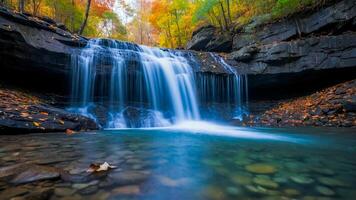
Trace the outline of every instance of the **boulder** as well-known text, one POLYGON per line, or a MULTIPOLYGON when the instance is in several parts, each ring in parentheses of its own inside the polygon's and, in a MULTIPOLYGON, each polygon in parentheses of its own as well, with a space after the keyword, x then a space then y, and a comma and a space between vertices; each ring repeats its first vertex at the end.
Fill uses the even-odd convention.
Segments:
POLYGON ((39 99, 22 92, 0 88, 0 134, 36 133, 41 132, 64 132, 68 130, 80 131, 85 130, 97 130, 99 128, 95 121, 89 118, 76 114, 71 113, 59 108, 55 108, 39 99))
POLYGON ((149 127, 167 126, 169 124, 168 120, 165 119, 162 114, 156 111, 143 108, 139 108, 130 106, 124 110, 122 114, 125 120, 126 124, 126 126, 130 128, 149 127))
POLYGON ((193 33, 192 38, 188 43, 187 45, 187 49, 192 50, 202 51, 217 52, 230 52, 232 48, 232 37, 230 33, 218 33, 216 28, 214 26, 208 25, 209 26, 204 26, 198 29, 193 33))

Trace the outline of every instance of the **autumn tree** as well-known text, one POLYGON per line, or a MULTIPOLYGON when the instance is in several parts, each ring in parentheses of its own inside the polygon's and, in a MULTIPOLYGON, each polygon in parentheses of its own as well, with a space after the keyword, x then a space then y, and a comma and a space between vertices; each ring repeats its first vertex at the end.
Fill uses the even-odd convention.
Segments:
POLYGON ((88 0, 87 3, 85 14, 84 20, 80 28, 79 33, 80 34, 82 34, 87 23, 88 18, 91 4, 91 0, 88 0))

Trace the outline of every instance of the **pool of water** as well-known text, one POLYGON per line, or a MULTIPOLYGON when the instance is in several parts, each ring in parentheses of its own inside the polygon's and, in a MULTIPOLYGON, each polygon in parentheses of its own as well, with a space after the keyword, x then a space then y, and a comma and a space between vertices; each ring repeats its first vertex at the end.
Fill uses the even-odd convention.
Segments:
POLYGON ((64 169, 76 178, 69 180, 57 179, 40 181, 18 185, 10 184, 6 178, 0 178, 0 198, 27 197, 38 191, 51 191, 42 198, 59 199, 213 199, 356 199, 356 140, 355 129, 255 129, 212 126, 203 124, 191 124, 163 129, 144 129, 110 130, 68 136, 64 134, 41 134, 14 136, 0 136, 0 167, 10 166, 19 163, 30 162, 64 169), (107 162, 118 167, 107 172, 93 174, 86 172, 90 164, 107 162))

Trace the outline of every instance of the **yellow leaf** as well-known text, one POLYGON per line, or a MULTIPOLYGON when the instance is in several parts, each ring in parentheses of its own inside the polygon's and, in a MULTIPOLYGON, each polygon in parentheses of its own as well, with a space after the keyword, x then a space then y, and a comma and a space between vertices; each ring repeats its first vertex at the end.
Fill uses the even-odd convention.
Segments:
POLYGON ((37 122, 33 122, 33 125, 37 127, 41 126, 39 125, 41 124, 37 122))
POLYGON ((28 117, 29 115, 29 113, 26 113, 24 112, 19 115, 22 117, 28 117))

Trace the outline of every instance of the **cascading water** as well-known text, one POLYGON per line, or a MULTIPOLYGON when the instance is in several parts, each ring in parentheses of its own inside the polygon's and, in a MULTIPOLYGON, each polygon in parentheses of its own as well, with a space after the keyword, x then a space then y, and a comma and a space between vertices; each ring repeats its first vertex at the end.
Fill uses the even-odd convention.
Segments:
POLYGON ((75 110, 87 116, 95 118, 95 114, 89 109, 96 102, 109 102, 108 111, 108 122, 105 126, 111 128, 120 128, 125 127, 130 124, 124 115, 130 115, 130 117, 143 118, 147 120, 139 120, 143 123, 133 125, 139 127, 166 126, 170 124, 188 120, 199 120, 200 118, 197 99, 195 93, 194 74, 190 66, 185 58, 176 53, 156 48, 150 48, 129 43, 103 39, 90 40, 87 46, 78 55, 74 55, 72 60, 74 65, 72 85, 73 106, 75 110), (145 108, 145 111, 134 109, 127 110, 127 105, 132 102, 141 102, 139 107, 145 108), (138 73, 130 73, 131 70, 139 71, 140 77, 135 77, 138 73), (106 100, 101 97, 108 96, 106 100), (110 74, 110 76, 105 76, 105 74, 110 74))
POLYGON ((211 53, 211 57, 229 73, 235 75, 222 79, 213 75, 210 77, 198 78, 193 70, 196 64, 193 56, 186 52, 176 51, 142 46, 131 43, 105 39, 91 39, 86 46, 73 56, 72 104, 71 110, 95 119, 106 128, 157 127, 167 126, 185 121, 200 120, 200 107, 203 102, 215 101, 219 98, 224 102, 236 106, 234 117, 239 117, 243 111, 247 96, 243 94, 247 88, 246 80, 241 76, 219 56, 211 53))
POLYGON ((210 55, 216 62, 221 64, 221 66, 225 68, 225 70, 233 74, 233 78, 228 78, 227 81, 227 99, 232 99, 232 100, 231 104, 235 106, 234 113, 234 118, 239 119, 241 120, 243 115, 248 113, 248 85, 247 76, 245 75, 240 75, 231 65, 227 64, 223 58, 215 54, 211 53, 210 54, 210 55))

